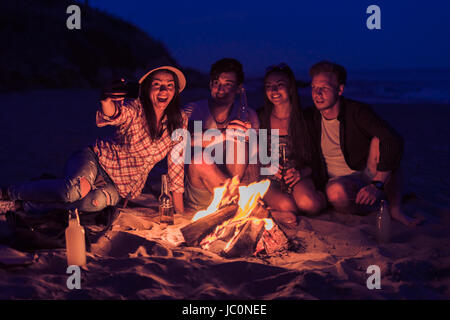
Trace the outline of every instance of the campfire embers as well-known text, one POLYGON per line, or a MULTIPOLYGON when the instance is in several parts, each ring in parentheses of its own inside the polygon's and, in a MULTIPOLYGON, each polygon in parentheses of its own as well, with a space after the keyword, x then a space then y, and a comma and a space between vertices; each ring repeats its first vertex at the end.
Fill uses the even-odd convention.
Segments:
POLYGON ((263 252, 270 254, 287 248, 288 242, 284 234, 270 217, 270 213, 261 199, 269 188, 270 181, 266 180, 246 186, 239 186, 239 180, 235 177, 220 188, 216 188, 213 200, 206 210, 198 212, 193 218, 193 222, 181 229, 187 245, 199 245, 203 248, 217 253, 229 258, 241 256, 246 256, 263 252))

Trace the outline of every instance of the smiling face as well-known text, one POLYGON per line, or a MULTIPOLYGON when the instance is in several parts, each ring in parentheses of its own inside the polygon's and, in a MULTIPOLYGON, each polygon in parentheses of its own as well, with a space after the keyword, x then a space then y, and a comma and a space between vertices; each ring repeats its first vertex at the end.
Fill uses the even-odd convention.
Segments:
POLYGON ((210 86, 211 96, 214 102, 219 105, 227 105, 227 104, 231 105, 234 101, 237 93, 241 86, 237 84, 237 75, 233 72, 224 72, 219 75, 217 79, 210 80, 210 86))
POLYGON ((331 108, 335 106, 339 100, 339 98, 342 94, 344 89, 344 84, 339 85, 335 74, 330 72, 324 72, 316 75, 312 78, 311 86, 312 90, 312 98, 316 107, 319 111, 323 111, 331 108))
POLYGON ((290 91, 289 85, 289 81, 288 76, 280 72, 275 72, 268 75, 265 81, 265 91, 266 95, 270 102, 274 104, 275 106, 285 104, 290 102, 289 89, 290 91))
POLYGON ((158 71, 152 74, 152 78, 149 93, 149 97, 155 110, 164 110, 172 100, 175 94, 175 81, 173 76, 171 73, 164 71, 158 71))

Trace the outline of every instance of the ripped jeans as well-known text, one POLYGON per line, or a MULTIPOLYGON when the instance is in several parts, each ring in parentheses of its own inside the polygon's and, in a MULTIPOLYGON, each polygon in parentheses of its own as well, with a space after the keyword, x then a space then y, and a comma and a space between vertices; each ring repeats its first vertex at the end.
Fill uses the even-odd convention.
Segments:
POLYGON ((56 209, 63 209, 68 210, 76 208, 83 212, 93 212, 100 211, 107 207, 116 205, 120 199, 118 192, 114 184, 108 175, 103 169, 99 163, 96 155, 91 148, 87 147, 73 154, 67 162, 64 171, 64 179, 51 179, 31 181, 16 185, 10 186, 8 189, 9 195, 12 200, 22 200, 25 211, 35 213, 41 213, 56 209), (85 197, 82 197, 81 188, 81 183, 83 177, 90 185, 90 190, 85 197))

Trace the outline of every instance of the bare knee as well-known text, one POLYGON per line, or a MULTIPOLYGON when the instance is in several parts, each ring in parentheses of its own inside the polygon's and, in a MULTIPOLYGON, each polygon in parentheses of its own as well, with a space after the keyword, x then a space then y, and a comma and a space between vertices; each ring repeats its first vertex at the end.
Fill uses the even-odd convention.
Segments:
POLYGON ((297 210, 297 208, 294 202, 290 197, 286 196, 284 197, 280 197, 277 202, 277 208, 278 210, 283 211, 296 212, 297 210))
POLYGON ((332 182, 328 184, 327 183, 326 190, 327 197, 329 201, 334 207, 338 209, 340 208, 344 208, 349 206, 349 201, 344 185, 338 182, 332 182))
POLYGON ((212 164, 208 164, 203 162, 201 163, 192 163, 189 165, 189 169, 188 169, 190 177, 201 177, 206 175, 216 168, 213 167, 216 165, 212 164))
POLYGON ((102 189, 96 189, 95 191, 91 192, 89 196, 84 198, 78 202, 78 206, 81 211, 88 212, 94 212, 101 211, 109 205, 113 205, 113 200, 111 195, 106 190, 102 189))
POLYGON ((65 189, 61 195, 62 199, 61 200, 65 202, 69 202, 71 203, 83 199, 91 191, 92 187, 89 181, 84 177, 77 177, 72 179, 67 179, 65 182, 65 189))
POLYGON ((205 164, 200 164, 190 163, 188 169, 189 179, 191 184, 197 187, 202 186, 203 188, 203 185, 201 177, 204 176, 206 171, 205 164))
POLYGON ((92 189, 91 185, 88 180, 84 177, 81 177, 80 180, 80 191, 81 199, 85 197, 91 190, 92 189))
POLYGON ((301 211, 309 215, 314 215, 319 213, 325 206, 325 200, 323 196, 317 195, 318 196, 312 195, 308 195, 304 194, 295 198, 297 205, 301 211))
POLYGON ((226 181, 228 177, 223 174, 218 167, 214 164, 203 163, 197 164, 194 163, 189 165, 189 170, 188 168, 189 176, 189 181, 193 186, 201 188, 205 188, 211 191, 215 188, 222 185, 226 181))

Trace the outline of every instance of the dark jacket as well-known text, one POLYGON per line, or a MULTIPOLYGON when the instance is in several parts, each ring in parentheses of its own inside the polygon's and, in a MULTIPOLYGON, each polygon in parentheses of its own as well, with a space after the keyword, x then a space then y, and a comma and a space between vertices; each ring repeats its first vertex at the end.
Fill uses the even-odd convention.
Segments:
MULTIPOLYGON (((371 138, 378 137, 380 141, 380 160, 377 169, 380 171, 393 171, 399 167, 403 152, 404 147, 404 143, 402 138, 387 122, 382 119, 372 110, 370 106, 363 103, 341 97, 341 104, 338 119, 340 122, 340 145, 347 165, 353 170, 361 171, 365 169, 369 153, 371 138)), ((316 107, 311 107, 305 110, 305 114, 314 148, 313 177, 316 186, 322 189, 328 180, 328 176, 324 159, 321 148, 321 114, 316 107)))

